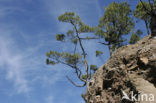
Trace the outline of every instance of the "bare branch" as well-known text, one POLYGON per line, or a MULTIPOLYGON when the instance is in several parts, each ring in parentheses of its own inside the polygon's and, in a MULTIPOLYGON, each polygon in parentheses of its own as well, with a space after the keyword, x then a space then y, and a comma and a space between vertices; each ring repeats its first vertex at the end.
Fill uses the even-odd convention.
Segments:
POLYGON ((76 53, 77 45, 77 44, 76 42, 74 49, 74 55, 76 53))
POLYGON ((79 85, 74 82, 67 76, 66 77, 74 86, 78 87, 82 87, 86 86, 86 82, 83 83, 85 84, 79 85))
POLYGON ((79 38, 82 40, 93 39, 99 39, 101 38, 93 37, 89 37, 87 38, 79 38))
POLYGON ((81 78, 82 74, 82 72, 79 68, 75 67, 75 71, 77 76, 81 81, 85 82, 87 81, 81 78))
POLYGON ((105 45, 109 45, 109 43, 99 42, 98 43, 105 45))
POLYGON ((75 72, 77 76, 81 81, 85 82, 87 81, 81 78, 82 74, 82 72, 76 65, 75 63, 75 66, 73 66, 62 61, 57 58, 52 58, 54 59, 59 63, 66 65, 76 70, 75 71, 75 72))

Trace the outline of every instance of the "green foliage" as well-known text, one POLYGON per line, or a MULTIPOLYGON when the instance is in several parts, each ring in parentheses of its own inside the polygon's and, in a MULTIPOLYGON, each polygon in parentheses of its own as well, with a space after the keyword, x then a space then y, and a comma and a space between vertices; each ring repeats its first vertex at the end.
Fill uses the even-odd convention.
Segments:
POLYGON ((72 43, 77 44, 78 40, 79 39, 76 38, 72 39, 72 43))
POLYGON ((134 25, 132 18, 130 16, 131 10, 129 6, 126 2, 120 3, 112 2, 114 3, 110 4, 106 9, 105 7, 105 12, 103 17, 101 17, 99 23, 99 27, 104 28, 104 31, 108 32, 107 33, 106 37, 107 36, 109 37, 110 35, 107 34, 110 33, 112 34, 112 36, 117 37, 115 36, 114 36, 116 33, 117 31, 119 35, 124 34, 128 34, 130 32, 134 25), (121 30, 123 31, 120 31, 121 30))
POLYGON ((85 80, 87 79, 87 75, 82 75, 81 78, 85 80))
POLYGON ((94 72, 99 68, 95 65, 90 65, 90 69, 94 71, 94 72))
POLYGON ((65 12, 65 13, 59 16, 58 19, 59 21, 64 22, 70 23, 79 24, 81 21, 79 16, 78 16, 73 12, 65 12))
POLYGON ((68 30, 67 35, 68 36, 69 36, 73 37, 74 33, 74 31, 72 30, 68 30))
POLYGON ((73 54, 72 54, 65 52, 60 53, 56 51, 49 51, 51 52, 47 52, 47 54, 46 54, 48 58, 47 60, 47 64, 56 65, 54 64, 61 63, 66 64, 72 66, 73 67, 82 62, 80 62, 82 58, 82 56, 81 55, 77 53, 73 54))
POLYGON ((150 18, 149 20, 150 16, 151 15, 148 15, 144 7, 143 6, 143 5, 144 4, 144 5, 148 10, 152 9, 150 8, 150 4, 147 2, 143 2, 143 3, 142 5, 142 3, 140 2, 139 2, 136 7, 136 9, 133 13, 134 16, 139 19, 144 20, 148 20, 149 22, 150 18))
POLYGON ((97 49, 96 53, 96 57, 97 57, 103 54, 103 52, 102 51, 98 51, 97 49))
POLYGON ((136 10, 133 12, 134 17, 135 17, 141 20, 143 20, 145 22, 146 28, 147 29, 147 34, 150 34, 149 28, 150 28, 151 16, 147 12, 146 9, 150 11, 151 10, 150 4, 148 2, 140 2, 137 4, 137 6, 136 6, 136 10), (145 8, 147 8, 145 9, 145 8))
POLYGON ((56 34, 56 40, 60 41, 64 41, 65 37, 65 35, 63 34, 56 34))
POLYGON ((86 33, 91 32, 95 31, 93 30, 95 29, 90 27, 90 26, 83 24, 81 24, 79 30, 77 30, 81 33, 85 33, 86 31, 86 33))
POLYGON ((140 30, 137 30, 135 34, 134 31, 131 35, 129 43, 131 44, 135 44, 136 42, 140 40, 140 35, 141 37, 142 33, 140 30))
POLYGON ((142 31, 138 29, 136 32, 137 35, 140 36, 144 33, 142 31))
MULTIPOLYGON (((85 24, 81 21, 80 17, 73 12, 65 12, 65 13, 58 17, 58 19, 59 21, 69 23, 73 26, 73 30, 68 30, 66 34, 64 35, 55 35, 57 36, 56 39, 60 41, 64 40, 66 36, 72 43, 76 44, 78 39, 77 38, 77 34, 83 33, 87 33, 92 32, 94 31, 94 27, 90 27, 90 26, 85 24)), ((84 36, 83 38, 84 40, 88 40, 92 39, 92 37, 84 36)))
POLYGON ((132 17, 130 15, 131 11, 130 7, 126 2, 120 3, 112 2, 114 3, 110 4, 106 9, 105 7, 105 12, 103 16, 103 17, 100 18, 98 28, 96 28, 96 35, 102 38, 104 38, 104 39, 106 43, 104 43, 102 44, 108 45, 110 50, 112 51, 121 46, 122 46, 123 41, 124 43, 123 35, 125 35, 129 34, 132 29, 133 29, 134 25, 134 23, 132 17))
MULTIPOLYGON (((80 33, 84 33, 93 32, 94 30, 94 28, 89 26, 85 24, 81 21, 80 17, 73 12, 65 12, 65 13, 58 17, 58 20, 62 22, 65 22, 70 23, 75 26, 77 26, 77 32, 80 33)), ((70 31, 66 34, 72 34, 73 32, 74 31, 70 31)))
POLYGON ((139 36, 134 33, 132 33, 129 43, 131 44, 135 44, 138 40, 140 40, 139 36))
POLYGON ((51 61, 48 59, 46 59, 46 64, 56 65, 55 64, 57 63, 55 61, 51 61))

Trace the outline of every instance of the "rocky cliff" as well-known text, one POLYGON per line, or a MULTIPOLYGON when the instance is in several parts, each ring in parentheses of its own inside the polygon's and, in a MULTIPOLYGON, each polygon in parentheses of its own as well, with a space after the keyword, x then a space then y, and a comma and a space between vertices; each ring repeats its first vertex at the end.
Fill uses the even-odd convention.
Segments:
POLYGON ((107 62, 98 69, 92 78, 87 89, 85 96, 86 103, 156 103, 156 37, 146 36, 146 37, 136 43, 136 44, 132 45, 128 45, 120 48, 114 52, 114 53, 107 62))

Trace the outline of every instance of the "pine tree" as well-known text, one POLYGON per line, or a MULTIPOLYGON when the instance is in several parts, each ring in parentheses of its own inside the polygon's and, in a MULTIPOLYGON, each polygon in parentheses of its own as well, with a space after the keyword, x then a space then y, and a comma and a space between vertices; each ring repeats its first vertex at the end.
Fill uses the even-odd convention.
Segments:
POLYGON ((151 36, 156 36, 156 0, 148 0, 148 1, 150 8, 150 9, 146 7, 145 3, 141 0, 140 1, 141 3, 146 13, 146 14, 150 16, 150 26, 151 32, 151 36))
POLYGON ((123 38, 123 35, 125 35, 129 34, 132 29, 134 25, 134 23, 132 17, 130 15, 131 11, 130 7, 126 2, 120 3, 113 2, 106 8, 105 9, 104 15, 100 18, 98 27, 96 29, 96 35, 100 37, 105 42, 100 42, 100 43, 108 46, 110 53, 111 56, 113 52, 113 51, 118 48, 122 46, 124 41, 127 40, 123 38))
POLYGON ((67 76, 66 76, 69 81, 74 85, 78 87, 83 87, 87 85, 88 85, 88 81, 90 80, 92 75, 95 71, 96 70, 95 66, 91 65, 89 66, 87 59, 87 53, 84 47, 83 41, 85 40, 96 39, 95 37, 87 36, 86 36, 82 34, 93 32, 94 30, 94 28, 89 26, 85 24, 81 21, 80 17, 73 12, 66 12, 57 18, 61 22, 63 22, 71 24, 73 28, 70 30, 68 30, 66 34, 56 34, 56 40, 63 42, 63 43, 69 41, 73 44, 73 53, 69 52, 70 51, 65 52, 61 52, 53 51, 47 52, 47 64, 55 65, 56 64, 60 64, 58 63, 64 64, 68 66, 74 70, 76 75, 78 78, 83 84, 79 85, 80 84, 77 84, 73 81, 67 76), (79 49, 82 51, 80 53, 76 51, 79 49))
MULTIPOLYGON (((146 28, 147 32, 147 34, 150 34, 149 26, 150 24, 150 15, 147 14, 141 2, 139 2, 136 7, 136 9, 133 13, 134 17, 135 17, 144 21, 145 23, 146 28)), ((143 2, 144 6, 149 10, 150 10, 150 6, 148 2, 143 2)))

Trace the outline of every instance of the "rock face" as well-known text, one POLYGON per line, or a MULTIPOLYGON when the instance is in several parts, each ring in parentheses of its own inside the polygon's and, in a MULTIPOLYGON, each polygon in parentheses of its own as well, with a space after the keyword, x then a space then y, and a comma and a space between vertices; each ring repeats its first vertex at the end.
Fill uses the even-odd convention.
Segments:
POLYGON ((146 37, 139 41, 135 44, 122 47, 115 51, 114 53, 107 62, 98 69, 92 78, 87 89, 85 96, 86 103, 156 103, 156 37, 146 36, 146 37))

